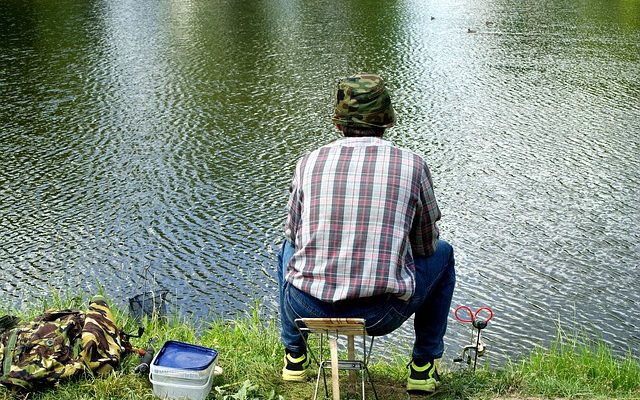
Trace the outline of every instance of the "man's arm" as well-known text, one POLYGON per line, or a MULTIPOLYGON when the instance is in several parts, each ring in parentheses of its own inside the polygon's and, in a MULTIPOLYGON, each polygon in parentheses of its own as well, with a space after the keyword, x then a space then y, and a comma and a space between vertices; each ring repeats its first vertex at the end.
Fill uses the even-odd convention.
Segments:
POLYGON ((439 231, 436 223, 441 217, 441 213, 437 204, 433 188, 433 184, 430 172, 425 162, 422 168, 420 179, 420 191, 411 233, 411 243, 412 251, 415 256, 429 256, 433 254, 435 250, 439 236, 439 231))
POLYGON ((299 194, 298 167, 296 170, 289 188, 289 198, 287 208, 287 219, 284 227, 285 237, 290 243, 294 244, 301 215, 301 204, 299 194))

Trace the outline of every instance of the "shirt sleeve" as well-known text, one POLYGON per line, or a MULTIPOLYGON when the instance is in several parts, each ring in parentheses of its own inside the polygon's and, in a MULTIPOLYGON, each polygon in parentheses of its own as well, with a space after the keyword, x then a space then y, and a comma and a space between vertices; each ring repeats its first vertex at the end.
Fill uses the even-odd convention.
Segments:
POLYGON ((441 214, 435 197, 431 175, 426 163, 424 162, 420 176, 420 187, 416 210, 410 237, 412 251, 415 256, 431 256, 435 251, 439 237, 439 231, 436 222, 440 220, 441 214))
POLYGON ((299 180, 298 176, 299 168, 299 163, 298 165, 289 188, 289 198, 287 208, 287 217, 284 228, 285 238, 293 244, 295 245, 295 240, 297 232, 297 228, 299 225, 301 214, 301 205, 299 189, 299 180))

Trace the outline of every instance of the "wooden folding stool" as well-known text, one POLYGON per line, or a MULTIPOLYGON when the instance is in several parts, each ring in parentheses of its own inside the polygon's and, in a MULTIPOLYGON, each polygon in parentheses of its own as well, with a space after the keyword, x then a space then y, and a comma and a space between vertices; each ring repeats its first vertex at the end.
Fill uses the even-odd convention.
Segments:
POLYGON ((365 319, 359 318, 301 318, 295 320, 297 326, 305 338, 305 342, 313 358, 318 364, 318 370, 313 399, 317 399, 321 373, 323 377, 325 389, 325 397, 329 397, 325 369, 331 369, 332 391, 333 400, 340 400, 339 375, 339 370, 348 370, 351 383, 355 386, 355 371, 360 371, 362 395, 362 400, 365 400, 365 374, 371 385, 376 400, 378 399, 376 391, 368 369, 368 364, 372 349, 374 340, 372 336, 367 350, 365 319), (303 333, 315 333, 320 335, 319 354, 318 360, 309 347, 308 341, 303 333), (347 359, 339 359, 338 349, 338 336, 347 336, 347 359), (360 336, 362 340, 362 357, 357 359, 355 349, 355 336, 360 336), (325 339, 328 343, 330 352, 330 360, 325 360, 324 349, 325 339))

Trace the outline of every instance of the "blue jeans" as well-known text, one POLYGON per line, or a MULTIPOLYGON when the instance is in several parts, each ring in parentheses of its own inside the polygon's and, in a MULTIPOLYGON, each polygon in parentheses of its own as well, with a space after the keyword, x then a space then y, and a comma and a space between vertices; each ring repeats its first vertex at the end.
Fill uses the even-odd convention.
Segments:
POLYGON ((406 302, 392 295, 383 295, 365 298, 344 300, 333 303, 321 301, 296 288, 284 279, 287 265, 295 250, 291 242, 285 241, 278 256, 278 271, 280 294, 281 339, 287 351, 300 353, 306 352, 304 339, 293 321, 297 318, 356 317, 365 318, 367 333, 372 336, 379 336, 387 334, 399 328, 410 316, 415 314, 414 321, 415 340, 412 355, 415 360, 430 360, 441 358, 444 350, 443 338, 446 330, 448 316, 455 284, 454 256, 452 246, 445 241, 439 240, 435 253, 429 257, 416 257, 414 261, 416 286, 414 295, 406 302))

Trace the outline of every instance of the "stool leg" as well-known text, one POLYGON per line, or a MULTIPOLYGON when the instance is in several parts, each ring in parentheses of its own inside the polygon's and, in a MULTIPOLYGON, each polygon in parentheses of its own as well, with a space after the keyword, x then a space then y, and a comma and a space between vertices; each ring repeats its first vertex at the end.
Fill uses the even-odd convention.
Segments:
MULTIPOLYGON (((317 396, 319 388, 320 380, 320 375, 322 371, 322 362, 321 364, 320 362, 319 367, 317 374, 315 387, 314 391, 313 400, 317 400, 317 396)), ((325 384, 325 388, 326 390, 326 386, 325 384)), ((325 389, 325 393, 326 395, 326 391, 325 389)))
MULTIPOLYGON (((348 353, 348 359, 352 361, 355 360, 354 337, 353 335, 348 335, 347 338, 348 343, 347 347, 348 353)), ((356 380, 355 371, 350 369, 348 373, 349 377, 349 383, 351 388, 355 388, 356 386, 356 380)))
MULTIPOLYGON (((361 378, 361 385, 362 395, 361 399, 364 400, 366 399, 365 394, 365 370, 360 370, 361 378)), ((376 398, 377 400, 377 397, 376 398)))
MULTIPOLYGON (((367 375, 367 379, 368 379, 371 385, 374 396, 375 399, 378 400, 377 392, 375 388, 375 386, 372 380, 371 376, 369 372, 368 367, 365 366, 365 371, 367 375)), ((363 374, 364 376, 364 373, 363 374)))
MULTIPOLYGON (((322 375, 323 379, 325 395, 324 398, 327 399, 329 395, 326 376, 326 370, 324 367, 326 363, 324 360, 324 343, 325 333, 320 333, 320 366, 319 371, 322 371, 322 375)), ((327 341, 329 337, 328 331, 326 334, 327 341)))
POLYGON ((337 342, 337 337, 330 335, 328 340, 329 342, 331 362, 332 378, 332 386, 333 400, 340 400, 339 385, 338 355, 337 342))
POLYGON ((362 342, 363 348, 364 360, 363 371, 361 371, 363 378, 363 400, 364 398, 364 378, 365 372, 371 385, 375 400, 378 400, 378 398, 376 390, 368 368, 368 363, 370 360, 371 353, 373 348, 374 339, 373 335, 371 338, 368 351, 367 350, 366 336, 363 336, 362 342))

